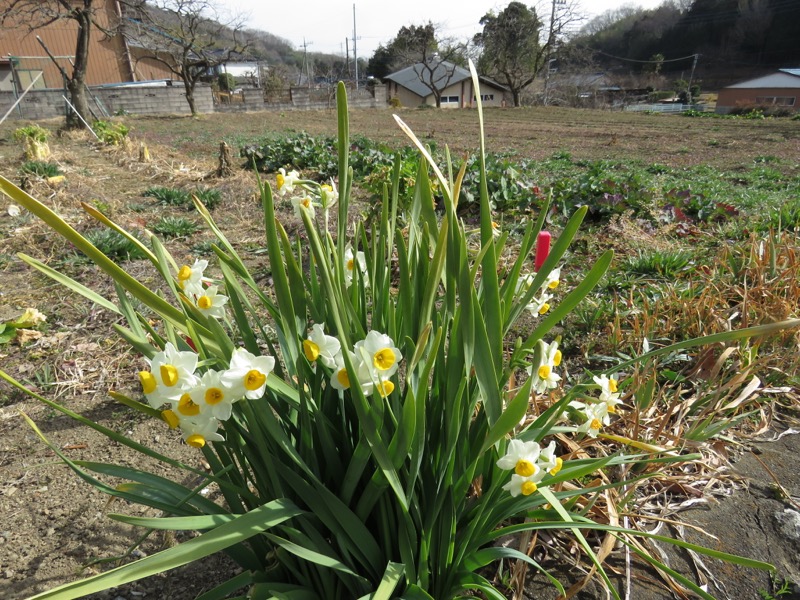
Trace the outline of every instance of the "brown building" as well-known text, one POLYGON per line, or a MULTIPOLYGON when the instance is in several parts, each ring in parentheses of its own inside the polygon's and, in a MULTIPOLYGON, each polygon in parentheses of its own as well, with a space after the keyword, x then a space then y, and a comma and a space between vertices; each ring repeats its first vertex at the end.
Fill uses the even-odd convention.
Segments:
MULTIPOLYGON (((475 98, 470 71, 443 60, 432 71, 423 67, 421 62, 386 76, 388 99, 396 99, 402 106, 415 107, 422 105, 435 105, 435 98, 429 85, 431 81, 441 92, 441 108, 469 108, 475 106, 475 98)), ((482 106, 505 106, 510 103, 509 92, 503 86, 486 78, 480 77, 482 106)))
MULTIPOLYGON (((74 19, 63 18, 32 31, 27 18, 20 17, 21 23, 6 22, 0 29, 0 91, 23 91, 39 76, 33 89, 56 88, 64 87, 61 74, 37 39, 37 35, 68 74, 72 72, 70 60, 74 57, 77 37, 77 23, 74 19)), ((96 27, 92 27, 87 74, 87 84, 91 85, 173 78, 169 70, 155 61, 138 58, 143 51, 139 48, 130 48, 122 35, 105 33, 96 27)), ((120 4, 115 0, 94 0, 96 23, 107 32, 113 32, 120 20, 122 14, 120 4)), ((0 12, 9 6, 9 0, 0 0, 0 12)))
POLYGON ((800 108, 800 69, 781 69, 777 72, 753 79, 734 84, 721 89, 717 98, 716 112, 724 114, 739 106, 750 106, 781 107, 796 111, 800 108))

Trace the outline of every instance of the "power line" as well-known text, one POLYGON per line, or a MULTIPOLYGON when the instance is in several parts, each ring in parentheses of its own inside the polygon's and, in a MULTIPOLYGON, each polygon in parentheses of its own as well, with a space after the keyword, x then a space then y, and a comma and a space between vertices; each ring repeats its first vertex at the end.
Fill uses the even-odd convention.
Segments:
POLYGON ((593 50, 596 52, 605 56, 619 60, 637 63, 652 64, 659 64, 669 62, 674 62, 687 60, 698 56, 696 53, 694 54, 679 58, 672 59, 656 60, 642 60, 626 58, 612 55, 607 53, 600 50, 593 50))

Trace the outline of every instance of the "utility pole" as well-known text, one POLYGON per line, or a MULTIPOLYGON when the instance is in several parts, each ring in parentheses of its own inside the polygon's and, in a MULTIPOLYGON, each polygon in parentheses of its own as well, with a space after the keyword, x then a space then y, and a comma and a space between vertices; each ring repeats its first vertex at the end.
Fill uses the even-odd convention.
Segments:
POLYGON ((355 83, 356 91, 359 87, 358 64, 357 43, 358 38, 356 31, 356 6, 354 2, 353 7, 353 43, 354 51, 353 49, 354 61, 355 83))
POLYGON ((302 84, 301 83, 301 77, 303 72, 305 72, 308 80, 308 87, 311 88, 311 66, 308 60, 307 55, 307 48, 309 45, 313 45, 313 42, 306 42, 305 36, 303 39, 303 66, 301 72, 298 76, 298 85, 302 84))
POLYGON ((349 53, 349 38, 345 38, 346 61, 348 76, 349 77, 351 73, 351 71, 349 59, 350 54, 349 53))
POLYGON ((695 71, 696 66, 698 61, 699 54, 695 53, 692 67, 688 84, 687 93, 687 99, 689 104, 693 104, 694 99, 693 99, 691 91, 693 79, 695 71))

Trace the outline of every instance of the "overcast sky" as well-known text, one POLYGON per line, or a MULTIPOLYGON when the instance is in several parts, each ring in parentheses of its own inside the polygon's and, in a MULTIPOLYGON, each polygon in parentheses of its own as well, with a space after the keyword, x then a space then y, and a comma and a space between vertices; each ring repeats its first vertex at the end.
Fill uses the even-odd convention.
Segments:
MULTIPOLYGON (((216 0, 219 6, 242 15, 248 15, 246 27, 264 30, 289 40, 297 49, 302 48, 305 39, 309 51, 345 55, 345 38, 350 38, 350 51, 352 56, 353 21, 353 2, 338 0, 291 0, 280 3, 262 0, 216 0)), ((448 36, 468 38, 480 30, 479 19, 490 10, 500 11, 507 5, 509 1, 485 0, 356 0, 355 14, 358 56, 369 58, 379 44, 388 42, 402 26, 430 21, 441 26, 441 31, 448 36)), ((664 0, 580 0, 581 12, 590 17, 612 8, 628 5, 650 8, 660 5, 664 0)), ((539 5, 549 11, 550 1, 540 0, 539 5)), ((531 0, 523 1, 529 5, 538 5, 531 0)))

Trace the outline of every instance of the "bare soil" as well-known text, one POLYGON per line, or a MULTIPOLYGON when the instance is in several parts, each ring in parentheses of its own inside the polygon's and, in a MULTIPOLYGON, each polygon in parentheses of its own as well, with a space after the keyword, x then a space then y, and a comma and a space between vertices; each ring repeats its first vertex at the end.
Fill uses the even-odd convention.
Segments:
MULTIPOLYGON (((108 512, 143 514, 142 509, 112 502, 74 475, 25 423, 22 413, 32 418, 48 439, 71 459, 115 462, 152 468, 114 442, 1 383, 0 396, 0 597, 9 600, 22 598, 106 568, 131 550, 141 533, 106 518, 108 512)), ((81 202, 100 207, 125 228, 147 227, 164 213, 194 218, 183 209, 159 207, 141 193, 151 185, 190 187, 212 185, 223 191, 223 204, 214 213, 222 228, 257 270, 261 265, 261 219, 254 175, 241 170, 226 180, 207 178, 215 170, 217 145, 224 139, 233 145, 283 131, 303 129, 313 134, 335 132, 335 114, 324 111, 304 113, 268 113, 205 116, 201 118, 126 118, 133 130, 130 148, 100 148, 85 134, 67 134, 50 140, 54 157, 67 177, 60 185, 30 180, 30 193, 54 207, 82 232, 95 226, 80 208, 81 202), (147 143, 154 161, 138 162, 138 141, 147 143)), ((79 260, 70 247, 29 216, 8 216, 9 199, 0 198, 0 316, 34 306, 49 317, 42 336, 24 345, 0 345, 1 368, 75 412, 200 468, 201 458, 163 429, 115 403, 105 393, 112 388, 136 394, 135 374, 141 364, 112 333, 114 318, 33 271, 16 257, 17 251, 30 254, 113 297, 113 291, 103 275, 79 260)), ((728 497, 696 498, 696 508, 667 518, 688 523, 681 530, 663 522, 661 531, 730 552, 770 562, 777 567, 777 578, 706 559, 707 573, 689 556, 677 551, 668 555, 674 567, 694 581, 709 580, 709 592, 720 598, 750 599, 775 590, 774 581, 800 581, 800 525, 791 519, 800 517, 800 442, 796 395, 789 394, 784 413, 761 438, 784 436, 774 442, 748 441, 743 445, 731 444, 728 450, 741 483, 728 487, 728 497)), ((515 150, 521 155, 540 159, 565 149, 576 158, 638 159, 679 167, 704 162, 720 168, 734 169, 764 155, 800 157, 800 123, 787 121, 724 121, 555 109, 488 110, 486 131, 490 150, 515 150), (710 136, 719 141, 713 148, 706 143, 710 136)), ((114 599, 191 599, 228 577, 237 568, 222 555, 94 597, 114 599)), ((474 112, 406 110, 399 113, 424 140, 450 144, 455 152, 474 152, 478 132, 474 112)), ((351 132, 400 144, 405 142, 388 111, 359 111, 352 114, 351 132)), ((631 599, 676 598, 657 576, 634 559, 631 599)), ((0 174, 20 183, 21 149, 10 135, 16 125, 7 123, 0 127, 0 174)), ((579 581, 583 571, 554 549, 541 557, 565 583, 579 581)), ((197 246, 211 237, 200 234, 168 243, 176 258, 188 261, 202 254, 197 246)), ((134 559, 182 540, 154 534, 130 553, 134 559)), ((625 549, 617 549, 611 559, 621 594, 627 589, 625 549)), ((527 598, 550 598, 556 595, 535 575, 527 585, 527 598)), ((576 598, 605 598, 600 586, 591 582, 576 598)), ((149 277, 138 262, 124 265, 140 277, 149 277)), ((291 226, 290 208, 284 218, 291 226)))

